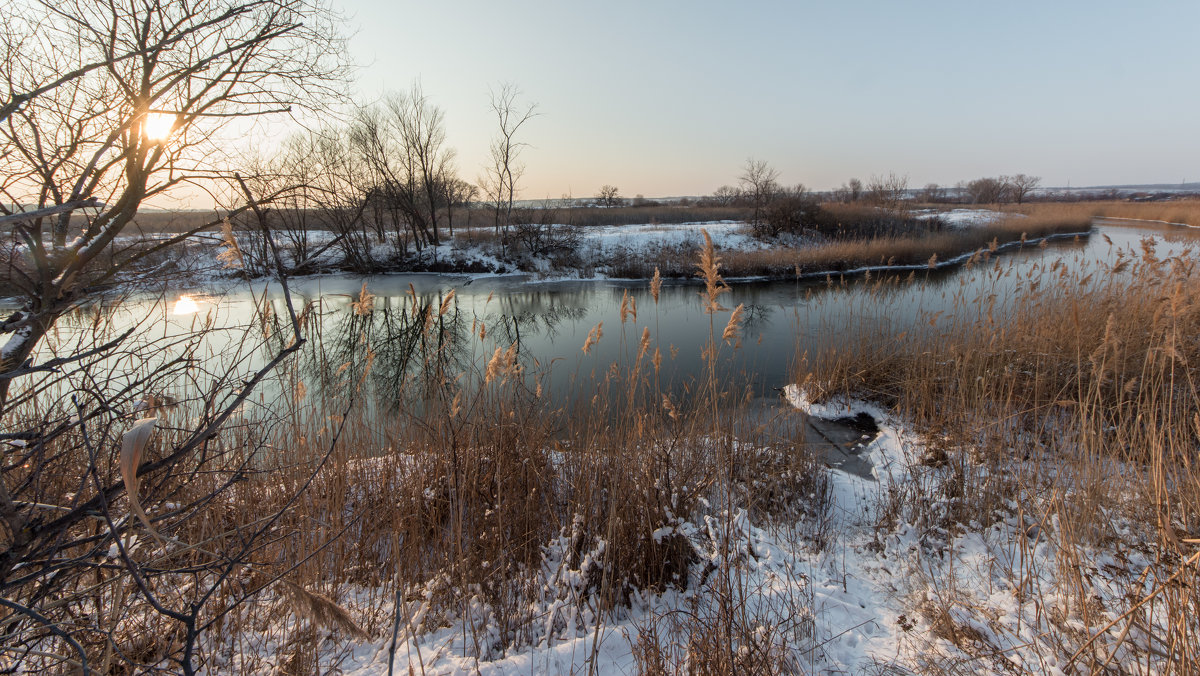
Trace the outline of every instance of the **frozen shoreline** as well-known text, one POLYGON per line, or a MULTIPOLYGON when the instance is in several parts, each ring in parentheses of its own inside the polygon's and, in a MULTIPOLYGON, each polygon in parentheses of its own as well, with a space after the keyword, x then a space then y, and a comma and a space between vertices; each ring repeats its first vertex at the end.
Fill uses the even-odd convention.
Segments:
MULTIPOLYGON (((516 269, 500 260, 486 246, 454 240, 440 246, 432 259, 450 267, 486 267, 493 272, 384 270, 366 273, 334 269, 332 259, 315 265, 328 267, 312 273, 289 275, 289 280, 296 283, 325 278, 366 279, 398 276, 446 280, 467 285, 491 279, 513 280, 528 285, 550 285, 575 282, 593 283, 640 284, 649 281, 649 276, 630 277, 610 275, 597 263, 617 254, 637 258, 667 247, 692 247, 703 242, 702 231, 708 232, 718 253, 768 251, 780 242, 765 242, 750 235, 748 225, 737 220, 676 224, 646 224, 584 228, 579 230, 579 254, 587 263, 578 270, 556 270, 545 260, 526 261, 525 269, 516 269)), ((190 243, 187 259, 173 261, 171 288, 182 290, 223 288, 270 279, 270 275, 245 279, 215 260, 220 249, 210 236, 202 244, 190 243)), ((816 270, 772 275, 724 276, 728 283, 818 279, 878 273, 950 268, 962 264, 985 249, 975 249, 935 263, 886 264, 816 270)), ((988 210, 957 209, 949 212, 919 213, 917 218, 939 216, 953 229, 967 230, 993 222, 1005 214, 988 210)), ((1087 230, 1000 244, 998 251, 1006 251, 1025 245, 1087 235, 1087 230)), ((314 243, 328 242, 333 233, 309 232, 314 243)), ((671 276, 663 278, 673 284, 686 284, 696 281, 688 277, 671 276)), ((787 246, 804 246, 804 240, 786 240, 787 246)))

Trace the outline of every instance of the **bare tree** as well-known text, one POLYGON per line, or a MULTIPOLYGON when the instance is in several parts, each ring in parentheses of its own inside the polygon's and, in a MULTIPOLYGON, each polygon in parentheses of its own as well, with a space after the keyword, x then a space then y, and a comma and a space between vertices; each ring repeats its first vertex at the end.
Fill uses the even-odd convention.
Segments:
POLYGON ((610 207, 615 206, 620 203, 619 190, 616 186, 606 184, 600 188, 597 198, 603 206, 610 207))
POLYGON ((0 8, 0 24, 6 27, 0 35, 0 76, 3 80, 3 92, 0 99, 0 122, 5 121, 27 102, 97 71, 133 58, 147 56, 166 48, 199 30, 201 26, 191 26, 164 36, 162 41, 138 46, 130 51, 100 55, 87 53, 84 49, 64 49, 64 44, 74 44, 71 34, 54 25, 53 18, 42 13, 50 4, 41 0, 22 3, 12 3, 0 8), (90 56, 96 60, 85 61, 90 56))
POLYGON ((445 146, 444 111, 428 102, 419 84, 414 84, 408 93, 388 96, 383 105, 360 109, 351 128, 350 137, 357 153, 371 173, 372 188, 376 199, 381 200, 392 214, 397 225, 406 227, 418 252, 425 247, 440 245, 440 226, 447 195, 445 186, 455 179, 453 165, 454 151, 445 146))
POLYGON ((874 205, 891 210, 898 210, 903 205, 907 195, 908 185, 908 178, 892 172, 885 176, 871 176, 866 188, 866 199, 874 205))
MULTIPOLYGON (((244 270, 253 275, 271 274, 276 268, 275 251, 268 237, 281 239, 288 245, 279 252, 288 274, 315 272, 329 250, 351 251, 343 258, 359 270, 370 270, 364 259, 369 257, 370 245, 364 213, 366 205, 365 177, 344 139, 346 135, 335 129, 305 131, 294 135, 269 156, 251 155, 235 178, 236 190, 228 197, 229 209, 248 201, 261 206, 230 218, 232 228, 238 235, 244 270), (314 239, 315 231, 332 228, 335 237, 314 239)), ((378 239, 383 240, 383 232, 377 232, 378 239)))
POLYGON ((921 190, 919 194, 919 198, 922 202, 931 203, 937 203, 946 201, 946 189, 933 182, 926 184, 921 190))
POLYGON ((762 225, 763 211, 766 206, 774 197, 780 188, 777 182, 779 172, 768 165, 766 161, 748 158, 739 179, 742 194, 749 200, 753 209, 751 224, 756 229, 762 225))
MULTIPOLYGON (((133 600, 174 627, 168 656, 183 673, 195 673, 199 636, 227 610, 212 610, 215 590, 254 561, 282 511, 197 547, 173 539, 173 531, 197 520, 253 467, 253 458, 213 447, 224 426, 274 368, 305 343, 285 285, 291 329, 262 362, 241 361, 243 368, 206 372, 185 346, 150 345, 132 329, 117 336, 95 329, 66 351, 38 352, 44 338, 68 314, 117 281, 134 282, 148 274, 140 265, 211 224, 131 250, 117 241, 147 199, 230 176, 220 160, 229 154, 220 136, 229 121, 281 113, 336 97, 344 66, 332 16, 319 0, 245 0, 228 4, 180 0, 27 0, 18 7, 38 35, 4 42, 6 99, 0 125, 0 200, 19 213, 9 214, 21 250, 7 265, 8 284, 20 294, 21 309, 0 322, 0 332, 9 336, 0 351, 0 454, 0 596, 5 610, 0 622, 4 652, 59 671, 71 664, 85 672, 98 636, 102 670, 115 669, 114 660, 139 668, 115 643, 103 619, 92 615, 94 585, 120 592, 105 605, 116 616, 133 600), (141 403, 160 414, 125 432, 137 397, 172 375, 196 384, 188 415, 168 424, 160 403, 141 403), (176 506, 144 520, 145 530, 113 506, 121 498, 133 503, 138 480, 154 498, 176 506), (154 580, 188 571, 194 584, 160 587, 154 580), (150 447, 145 435, 156 423, 171 427, 171 435, 150 447), (133 545, 154 523, 163 549, 133 545)), ((223 608, 232 609, 246 596, 226 597, 223 608)), ((257 198, 239 208, 263 212, 257 198)))
MULTIPOLYGON (((68 209, 51 216, 25 215, 15 229, 27 248, 31 265, 15 270, 14 284, 27 296, 26 309, 4 326, 12 336, 3 350, 4 364, 22 364, 57 317, 77 301, 82 288, 110 282, 127 264, 96 270, 92 264, 132 220, 143 201, 183 184, 214 178, 213 160, 226 152, 215 136, 229 120, 282 112, 333 90, 325 84, 340 74, 342 63, 329 60, 337 53, 320 12, 309 0, 249 0, 237 6, 214 6, 173 1, 95 3, 86 0, 46 3, 47 25, 56 25, 61 37, 51 47, 70 45, 85 63, 101 61, 111 54, 145 54, 117 61, 63 83, 18 107, 0 128, 6 170, 0 201, 39 211, 85 203, 90 205, 86 219, 73 219, 68 209), (67 237, 73 223, 82 225, 69 247, 67 237)), ((27 57, 33 62, 44 56, 37 51, 27 57)), ((0 382, 0 403, 8 385, 0 382)))
POLYGON ((1025 200, 1033 191, 1037 189, 1041 181, 1041 177, 1027 175, 1022 173, 1017 174, 1007 178, 1007 183, 1013 200, 1018 204, 1022 204, 1025 200))
POLYGON ((1008 201, 1011 191, 1008 181, 1003 177, 982 177, 968 182, 962 187, 972 204, 999 204, 1008 201))
POLYGON ((517 134, 526 123, 538 115, 536 103, 520 104, 521 92, 516 86, 507 83, 490 93, 490 104, 498 123, 498 134, 490 147, 490 163, 485 169, 480 184, 487 198, 493 203, 495 228, 498 234, 510 223, 517 186, 524 169, 518 158, 528 144, 517 140, 517 134))
POLYGON ((739 199, 740 193, 738 189, 732 186, 727 185, 723 185, 712 194, 711 199, 717 204, 721 206, 731 206, 739 199))

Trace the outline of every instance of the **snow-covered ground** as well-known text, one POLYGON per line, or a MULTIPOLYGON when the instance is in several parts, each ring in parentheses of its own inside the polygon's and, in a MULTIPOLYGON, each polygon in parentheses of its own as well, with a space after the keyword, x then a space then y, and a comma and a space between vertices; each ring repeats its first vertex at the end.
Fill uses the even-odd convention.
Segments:
POLYGON ((938 217, 954 228, 966 229, 983 226, 993 223, 1006 215, 994 210, 957 208, 948 211, 928 210, 917 213, 918 218, 926 219, 938 217))
MULTIPOLYGON (((674 224, 654 223, 573 228, 570 251, 577 255, 569 263, 555 262, 556 254, 532 256, 525 254, 517 237, 504 252, 487 227, 479 231, 482 237, 459 230, 452 236, 446 235, 442 245, 422 252, 424 262, 414 267, 411 258, 401 267, 394 243, 377 241, 372 235, 359 256, 383 272, 395 268, 448 272, 480 278, 502 274, 526 274, 540 281, 614 278, 613 261, 649 260, 667 251, 703 246, 702 229, 710 233, 717 251, 761 251, 782 246, 803 246, 810 241, 800 237, 767 241, 754 237, 748 224, 736 220, 674 224)), ((147 262, 157 280, 168 274, 181 279, 185 285, 207 285, 241 276, 230 268, 230 261, 217 258, 226 247, 222 233, 202 232, 147 262)), ((287 264, 297 264, 291 252, 305 251, 307 274, 335 272, 343 267, 343 254, 332 231, 314 230, 303 233, 303 250, 292 239, 301 233, 274 233, 274 242, 287 264)), ((263 274, 273 268, 272 253, 251 233, 237 232, 244 265, 255 274, 263 274)), ((958 209, 938 212, 932 210, 917 215, 922 218, 941 217, 953 227, 966 228, 984 225, 1001 216, 998 212, 980 209, 958 209)), ((167 239, 175 235, 148 233, 118 237, 114 244, 118 248, 167 239)), ((7 255, 14 260, 20 258, 23 245, 15 244, 7 255)), ((132 273, 131 280, 145 275, 146 271, 132 273)))
MULTIPOLYGON (((547 258, 531 259, 522 255, 519 244, 512 243, 509 260, 503 260, 498 243, 488 237, 474 241, 461 230, 434 249, 427 249, 423 254, 426 262, 448 265, 464 276, 482 278, 503 274, 528 274, 541 281, 564 279, 606 279, 610 277, 604 262, 615 256, 643 258, 663 249, 703 245, 702 230, 707 230, 718 250, 756 250, 773 246, 752 236, 748 225, 738 220, 676 224, 640 224, 576 228, 574 232, 578 238, 573 249, 582 260, 578 268, 555 268, 547 258)), ((191 284, 210 284, 236 275, 236 271, 216 257, 224 248, 220 234, 202 233, 193 237, 173 256, 173 262, 163 270, 178 274, 191 284)), ((331 231, 311 231, 306 234, 308 254, 313 265, 310 269, 329 270, 335 268, 343 255, 336 245, 324 249, 336 236, 331 231)), ((250 269, 266 269, 267 262, 256 259, 266 253, 248 234, 238 233, 237 238, 250 269)), ((397 255, 392 244, 371 241, 369 257, 384 265, 397 255)), ((275 244, 285 255, 294 250, 294 243, 283 234, 275 234, 275 244)), ((120 245, 133 245, 139 237, 121 238, 120 245)), ((160 239, 168 236, 149 235, 144 239, 160 239)))
MULTIPOLYGON (((639 672, 652 641, 666 654, 680 658, 693 633, 717 616, 722 596, 746 612, 733 642, 738 652, 769 648, 795 673, 905 673, 955 665, 971 673, 1086 673, 1070 668, 1054 638, 1066 629, 1087 632, 1090 628, 1055 612, 1070 605, 1070 591, 1062 580, 1059 554, 1050 536, 1060 525, 1054 520, 1035 521, 1016 510, 989 525, 952 533, 881 517, 890 497, 928 485, 935 469, 919 461, 927 453, 923 440, 875 405, 846 399, 815 405, 803 389, 791 385, 784 394, 789 404, 812 415, 834 417, 864 411, 879 423, 880 434, 864 451, 874 476, 863 478, 828 468, 831 504, 821 543, 801 523, 755 523, 741 507, 698 515, 671 528, 687 536, 702 555, 685 590, 635 596, 630 607, 605 613, 581 598, 582 578, 562 565, 567 539, 545 546, 544 599, 528 612, 535 619, 531 645, 484 655, 480 649, 500 635, 493 616, 483 606, 467 608, 467 616, 429 625, 424 602, 412 601, 400 609, 400 628, 393 658, 391 635, 349 645, 327 643, 328 655, 341 673, 362 676, 390 673, 515 675, 520 674, 630 674, 639 672)), ((1117 549, 1096 553, 1086 570, 1091 592, 1102 608, 1119 608, 1119 600, 1145 591, 1137 574, 1151 564, 1142 553, 1117 549)), ((946 499, 930 494, 932 509, 946 499)), ((1118 663, 1128 655, 1120 648, 1114 656, 1118 663)))
POLYGON ((581 228, 579 232, 584 247, 602 251, 620 247, 641 251, 658 247, 702 243, 701 230, 707 230, 717 248, 750 250, 766 248, 771 245, 753 237, 747 223, 736 221, 718 221, 675 224, 649 224, 606 226, 581 228))

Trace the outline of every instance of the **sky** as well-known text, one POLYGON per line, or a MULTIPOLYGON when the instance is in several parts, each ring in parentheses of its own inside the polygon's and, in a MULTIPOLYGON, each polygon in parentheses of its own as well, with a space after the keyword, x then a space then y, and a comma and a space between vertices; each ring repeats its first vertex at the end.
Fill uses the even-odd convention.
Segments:
POLYGON ((703 195, 736 181, 741 167, 750 157, 769 162, 785 183, 829 190, 850 179, 896 172, 917 186, 1011 173, 1037 174, 1047 186, 1200 181, 1200 40, 1200 2, 723 2, 658 0, 593 2, 332 0, 345 14, 352 60, 359 65, 353 89, 356 100, 370 101, 419 81, 430 101, 444 110, 449 144, 457 150, 460 175, 473 182, 481 173, 496 126, 488 91, 510 82, 539 113, 519 134, 527 147, 521 198, 592 197, 605 183, 617 186, 623 196, 703 195))

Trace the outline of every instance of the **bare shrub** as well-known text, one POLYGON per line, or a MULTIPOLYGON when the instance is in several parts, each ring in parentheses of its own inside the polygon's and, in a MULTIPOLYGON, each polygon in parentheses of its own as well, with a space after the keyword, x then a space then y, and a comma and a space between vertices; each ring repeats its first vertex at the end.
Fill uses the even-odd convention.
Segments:
POLYGON ((559 268, 578 267, 580 261, 578 249, 581 241, 578 228, 570 224, 556 222, 557 211, 542 209, 520 209, 513 212, 511 217, 513 224, 511 236, 519 253, 530 259, 548 258, 552 266, 559 268))
POLYGON ((762 209, 762 224, 755 233, 765 237, 776 237, 782 234, 802 234, 813 226, 821 210, 817 200, 802 184, 790 189, 780 189, 762 209))

